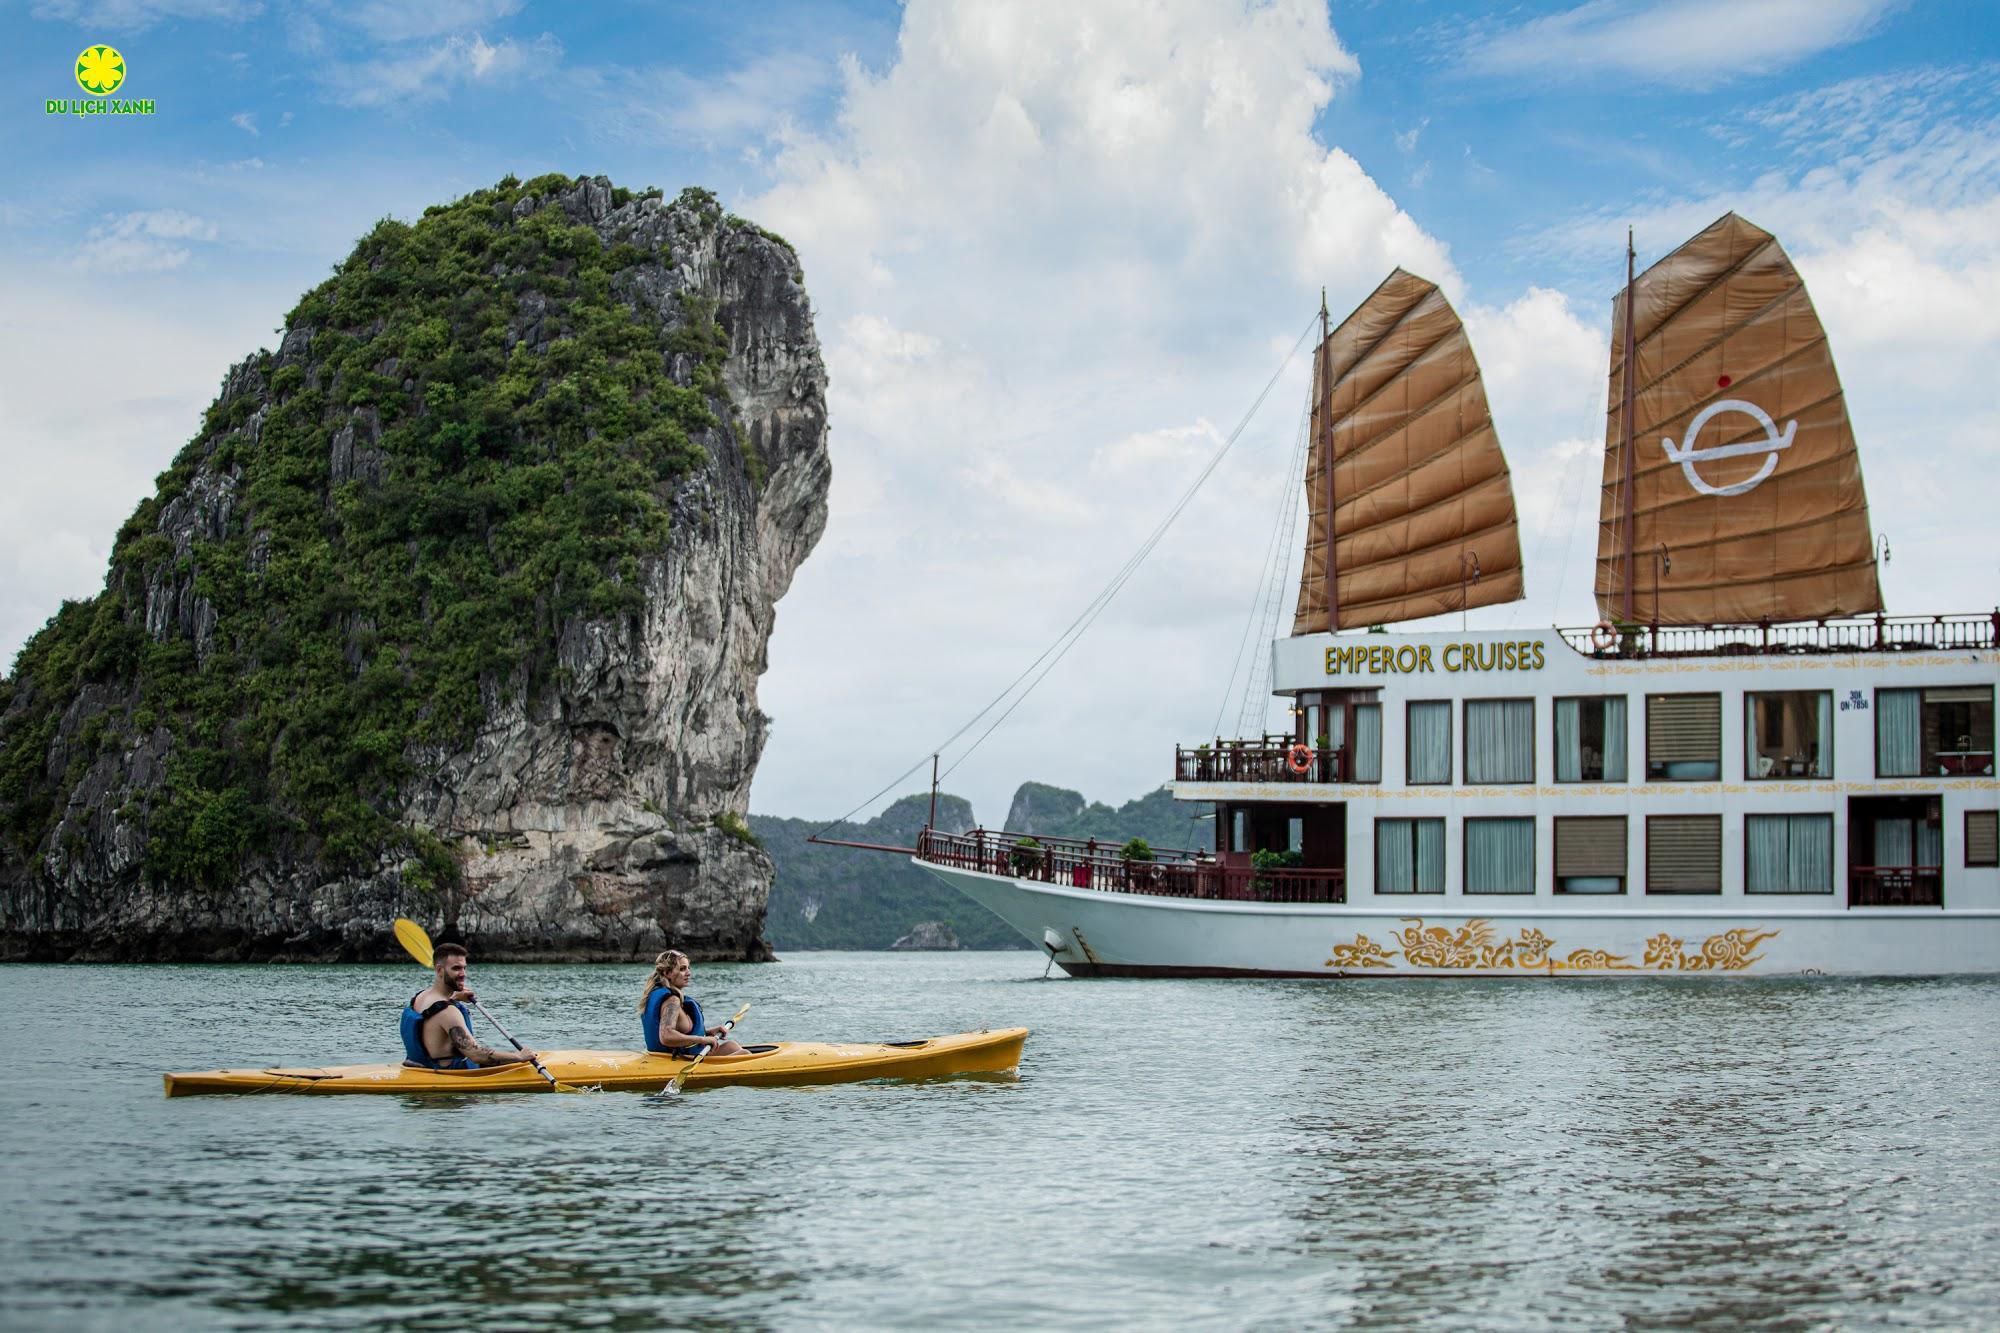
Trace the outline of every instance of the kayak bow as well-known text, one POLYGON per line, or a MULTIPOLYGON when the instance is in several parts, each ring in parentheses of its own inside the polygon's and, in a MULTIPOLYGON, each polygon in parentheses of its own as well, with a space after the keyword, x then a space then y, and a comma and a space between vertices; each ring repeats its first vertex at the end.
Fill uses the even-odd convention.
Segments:
MULTIPOLYGON (((950 1035, 899 1044, 786 1042, 753 1047, 741 1055, 715 1056, 690 1069, 688 1061, 646 1052, 583 1050, 541 1051, 542 1062, 560 1083, 597 1086, 609 1090, 658 1092, 685 1071, 687 1088, 740 1084, 759 1086, 807 1085, 882 1079, 923 1079, 961 1074, 1006 1072, 1018 1065, 1027 1028, 950 1035)), ((550 1083, 530 1065, 522 1063, 469 1070, 424 1069, 399 1064, 235 1069, 163 1075, 167 1097, 226 1093, 380 1094, 415 1095, 550 1091, 550 1083)))

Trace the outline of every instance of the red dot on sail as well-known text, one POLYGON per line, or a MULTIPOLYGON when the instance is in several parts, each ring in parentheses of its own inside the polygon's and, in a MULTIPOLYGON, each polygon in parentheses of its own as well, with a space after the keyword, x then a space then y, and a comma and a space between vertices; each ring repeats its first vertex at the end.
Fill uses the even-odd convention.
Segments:
POLYGON ((1732 376, 1725 374, 1720 376, 1717 381, 1718 387, 1725 388, 1729 387, 1732 382, 1732 376))

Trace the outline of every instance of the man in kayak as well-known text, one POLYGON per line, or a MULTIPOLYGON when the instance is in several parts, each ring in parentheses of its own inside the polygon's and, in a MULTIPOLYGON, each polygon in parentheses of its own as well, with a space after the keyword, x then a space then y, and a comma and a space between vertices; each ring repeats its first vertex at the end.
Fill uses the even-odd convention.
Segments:
POLYGON ((700 1004, 685 993, 691 977, 691 962, 685 954, 674 949, 659 954, 639 1005, 647 1051, 691 1059, 712 1045, 714 1055, 741 1054, 745 1048, 727 1037, 729 1022, 713 1033, 706 1030, 700 1004))
POLYGON ((474 993, 466 986, 467 952, 462 945, 447 943, 438 945, 433 952, 435 975, 432 985, 412 998, 401 1016, 401 1033, 408 1066, 439 1069, 464 1069, 524 1062, 535 1059, 533 1050, 499 1051, 482 1045, 471 1035, 469 1003, 476 1001, 474 993))

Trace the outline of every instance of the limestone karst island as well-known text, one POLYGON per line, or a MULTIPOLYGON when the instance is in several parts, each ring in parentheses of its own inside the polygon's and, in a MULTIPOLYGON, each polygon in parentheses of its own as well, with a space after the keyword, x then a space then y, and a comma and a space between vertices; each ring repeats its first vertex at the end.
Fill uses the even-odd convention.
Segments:
POLYGON ((767 727, 756 700, 776 603, 824 529, 828 478, 824 371, 800 268, 791 247, 692 188, 673 200, 588 179, 505 180, 404 223, 385 219, 285 317, 279 345, 230 367, 200 427, 118 533, 102 593, 62 607, 24 649, 0 696, 0 959, 334 959, 396 956, 389 923, 402 914, 443 923, 494 958, 646 958, 669 942, 707 958, 768 957, 762 926, 773 869, 744 820, 767 727))

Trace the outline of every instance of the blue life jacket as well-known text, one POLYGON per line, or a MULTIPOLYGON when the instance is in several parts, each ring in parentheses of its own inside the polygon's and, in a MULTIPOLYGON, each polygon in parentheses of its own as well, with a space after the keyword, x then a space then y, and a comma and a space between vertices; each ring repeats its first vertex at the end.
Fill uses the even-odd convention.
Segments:
POLYGON ((414 1006, 416 995, 401 1013, 400 1032, 407 1059, 424 1067, 438 1069, 469 1069, 477 1067, 472 1061, 462 1058, 441 1061, 427 1052, 421 1037, 422 1024, 451 1004, 455 1004, 465 1019, 469 1031, 471 1023, 471 1012, 462 1002, 436 1001, 420 1013, 414 1006))
POLYGON ((644 1012, 644 1033, 646 1048, 649 1052, 662 1053, 678 1056, 693 1056, 701 1047, 670 1047, 663 1044, 658 1037, 662 1008, 669 997, 678 998, 691 1019, 693 1031, 688 1035, 701 1036, 706 1034, 702 1011, 698 1002, 666 986, 658 986, 648 995, 644 1012))

